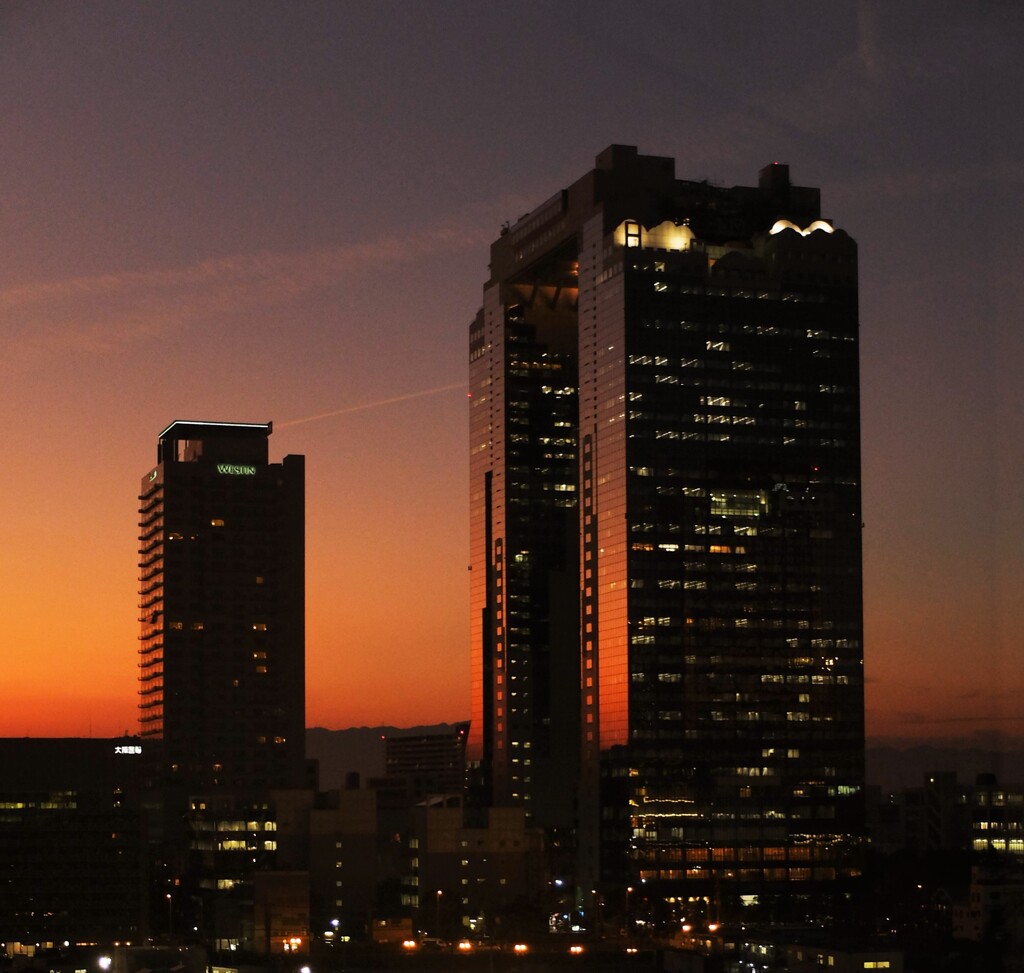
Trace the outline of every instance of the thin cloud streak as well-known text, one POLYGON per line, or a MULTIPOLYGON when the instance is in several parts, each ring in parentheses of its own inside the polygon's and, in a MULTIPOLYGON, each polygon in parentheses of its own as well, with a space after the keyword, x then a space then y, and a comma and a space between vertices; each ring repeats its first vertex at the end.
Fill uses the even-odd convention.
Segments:
POLYGON ((939 717, 927 717, 922 714, 904 714, 897 722, 915 725, 962 724, 973 723, 1014 723, 1024 721, 1024 716, 995 714, 983 715, 974 715, 939 717))
POLYGON ((133 295, 141 291, 167 291, 239 284, 275 285, 288 295, 314 287, 333 283, 339 273, 348 273, 389 261, 406 261, 435 253, 477 248, 483 238, 478 228, 475 233, 453 226, 440 226, 421 232, 400 236, 392 235, 368 242, 294 253, 261 252, 212 258, 190 266, 114 273, 12 287, 0 292, 0 311, 11 311, 20 307, 86 297, 126 294, 133 295))
POLYGON ((201 320, 246 310, 285 304, 317 290, 341 287, 349 277, 380 267, 413 262, 440 254, 479 250, 490 238, 478 227, 468 230, 452 225, 440 225, 420 232, 385 236, 373 241, 290 254, 267 252, 212 258, 190 266, 115 273, 11 287, 0 292, 0 317, 5 323, 0 358, 7 366, 73 350, 100 353, 126 343, 156 338, 201 320))
POLYGON ((345 407, 340 409, 303 418, 292 420, 277 424, 278 429, 286 428, 310 422, 365 411, 379 407, 408 401, 457 389, 467 389, 466 382, 460 382, 405 394, 398 396, 366 403, 345 407))

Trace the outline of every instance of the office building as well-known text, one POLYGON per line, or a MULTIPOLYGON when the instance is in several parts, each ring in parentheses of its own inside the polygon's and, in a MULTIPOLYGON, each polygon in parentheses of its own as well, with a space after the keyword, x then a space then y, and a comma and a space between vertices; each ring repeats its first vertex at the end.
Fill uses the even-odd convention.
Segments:
POLYGON ((414 808, 406 837, 401 899, 403 906, 410 910, 420 927, 445 940, 469 933, 511 938, 548 931, 546 910, 539 908, 545 888, 544 835, 540 829, 529 826, 523 807, 491 808, 467 815, 460 796, 429 798, 414 808))
POLYGON ((574 790, 565 784, 577 777, 579 720, 579 587, 577 485, 577 350, 575 261, 570 247, 566 256, 547 248, 542 272, 499 280, 497 270, 470 333, 471 619, 471 721, 467 752, 471 801, 485 805, 523 804, 535 823, 548 828, 571 827, 575 813, 574 790))
POLYGON ((141 635, 139 653, 140 734, 161 749, 164 780, 193 794, 225 789, 260 790, 303 786, 304 780, 304 457, 287 455, 281 464, 267 462, 271 424, 175 421, 158 435, 157 465, 143 477, 140 494, 139 547, 141 635))
POLYGON ((6 943, 8 957, 25 950, 53 948, 52 944, 141 939, 149 929, 147 838, 145 779, 147 775, 142 743, 136 736, 110 739, 46 738, 0 738, 0 939, 6 943))
POLYGON ((392 734, 384 736, 385 754, 385 769, 387 778, 394 783, 404 782, 409 804, 431 795, 462 793, 465 780, 465 751, 468 723, 457 723, 441 732, 392 734))
POLYGON ((756 186, 727 188, 676 178, 674 161, 614 145, 597 157, 596 168, 505 229, 491 247, 490 276, 470 336, 472 723, 467 755, 484 801, 523 804, 539 824, 564 819, 567 800, 577 802, 578 885, 612 890, 640 882, 667 895, 770 897, 808 891, 854 874, 862 831, 863 717, 857 266, 854 240, 821 217, 819 190, 791 185, 787 165, 765 166, 756 186))

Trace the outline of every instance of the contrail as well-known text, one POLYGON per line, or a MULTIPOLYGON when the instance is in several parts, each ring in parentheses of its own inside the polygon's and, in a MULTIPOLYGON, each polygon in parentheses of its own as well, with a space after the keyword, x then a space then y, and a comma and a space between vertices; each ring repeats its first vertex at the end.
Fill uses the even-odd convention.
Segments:
POLYGON ((414 392, 386 399, 351 406, 329 412, 285 422, 278 424, 277 428, 285 428, 322 419, 359 412, 391 404, 403 402, 456 389, 463 389, 467 386, 465 382, 452 384, 414 392))

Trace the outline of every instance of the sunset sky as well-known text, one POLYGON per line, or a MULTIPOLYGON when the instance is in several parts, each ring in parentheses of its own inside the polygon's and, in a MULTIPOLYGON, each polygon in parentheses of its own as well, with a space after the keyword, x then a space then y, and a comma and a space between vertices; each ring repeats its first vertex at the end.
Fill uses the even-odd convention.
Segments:
POLYGON ((0 3, 0 654, 0 736, 111 735, 136 728, 136 498, 140 476, 156 463, 156 434, 175 418, 274 422, 270 456, 307 455, 307 724, 334 727, 450 721, 469 717, 466 336, 487 275, 488 245, 501 228, 592 168, 595 155, 613 141, 677 159, 677 176, 750 186, 768 161, 788 162, 795 183, 822 187, 823 211, 860 243, 868 735, 876 740, 1024 738, 1024 418, 1024 295, 1020 235, 1024 221, 1023 6, 1010 2, 666 2, 437 0, 429 2, 46 3, 0 3))

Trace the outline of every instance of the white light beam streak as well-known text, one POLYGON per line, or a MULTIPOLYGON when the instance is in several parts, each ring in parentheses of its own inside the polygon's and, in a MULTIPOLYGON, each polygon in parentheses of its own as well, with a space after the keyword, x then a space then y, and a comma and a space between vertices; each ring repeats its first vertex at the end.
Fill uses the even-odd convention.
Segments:
POLYGON ((466 389, 466 383, 462 382, 414 392, 386 399, 350 406, 329 412, 276 424, 276 428, 280 429, 323 419, 360 412, 383 406, 403 402, 458 389, 466 389))

